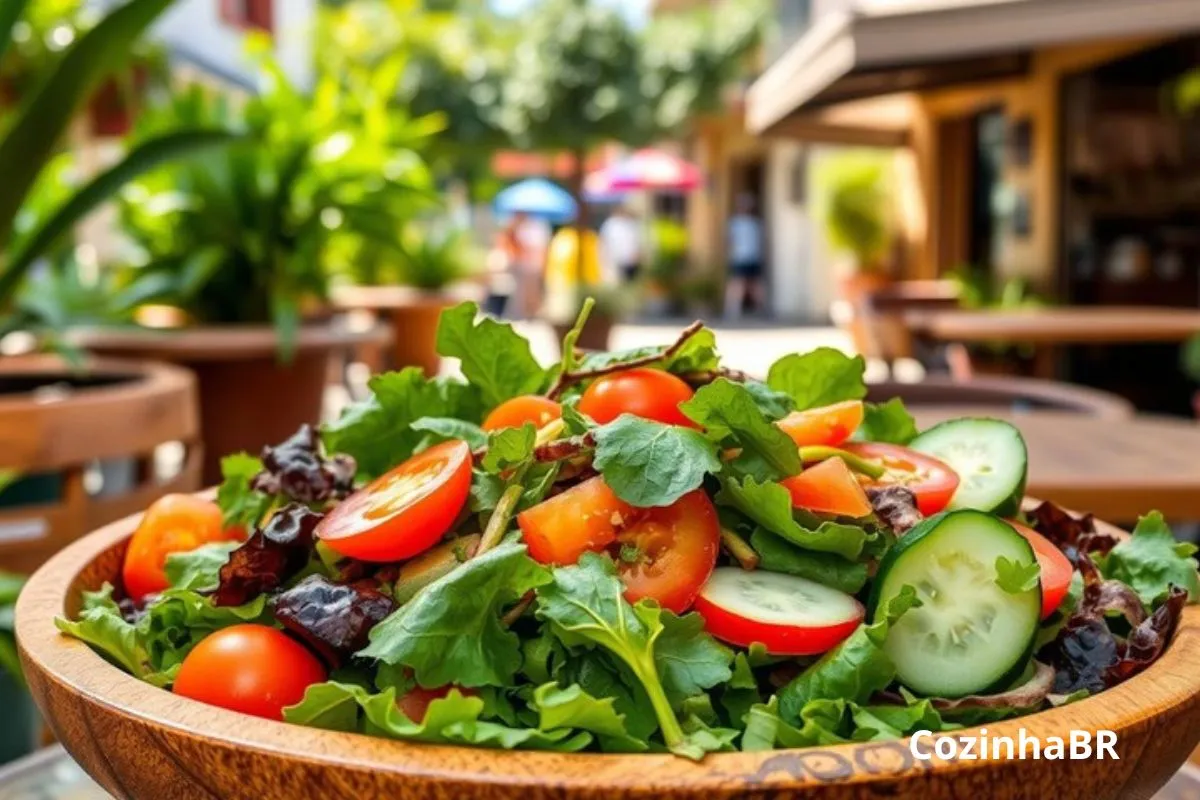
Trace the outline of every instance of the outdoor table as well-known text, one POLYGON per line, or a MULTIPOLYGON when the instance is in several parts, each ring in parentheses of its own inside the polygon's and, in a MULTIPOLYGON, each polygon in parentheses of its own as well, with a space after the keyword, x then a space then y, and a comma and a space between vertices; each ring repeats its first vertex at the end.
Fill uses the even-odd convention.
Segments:
POLYGON ((1200 332, 1200 311, 1182 308, 1125 306, 1077 306, 1073 307, 1045 307, 1005 310, 968 310, 914 311, 905 315, 905 321, 915 337, 926 341, 973 344, 989 342, 1035 345, 1035 373, 1040 377, 1053 377, 1059 349, 1064 346, 1093 344, 1180 343, 1200 332))
POLYGON ((1162 511, 1168 519, 1182 521, 1200 520, 1200 445, 1200 424, 1183 418, 1143 415, 1120 420, 1062 411, 1014 410, 972 406, 916 406, 911 409, 921 429, 947 419, 964 416, 984 416, 1005 419, 1021 429, 1029 450, 1028 494, 1117 523, 1135 521, 1139 515, 1155 509, 1162 511))

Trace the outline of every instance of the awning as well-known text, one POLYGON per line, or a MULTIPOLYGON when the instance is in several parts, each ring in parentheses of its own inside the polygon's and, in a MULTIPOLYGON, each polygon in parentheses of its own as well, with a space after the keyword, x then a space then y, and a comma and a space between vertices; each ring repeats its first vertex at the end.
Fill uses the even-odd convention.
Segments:
POLYGON ((753 133, 768 133, 800 111, 856 99, 952 85, 1018 77, 1028 70, 1029 54, 1045 46, 1152 35, 1179 35, 1200 29, 1200 0, 856 0, 843 0, 844 10, 823 12, 802 36, 754 83, 747 96, 746 124, 753 133))

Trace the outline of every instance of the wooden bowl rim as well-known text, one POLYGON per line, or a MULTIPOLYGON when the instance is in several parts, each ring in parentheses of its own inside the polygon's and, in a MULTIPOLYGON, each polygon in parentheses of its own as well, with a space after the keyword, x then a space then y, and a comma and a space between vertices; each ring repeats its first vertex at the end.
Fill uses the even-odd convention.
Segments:
MULTIPOLYGON (((84 702, 100 705, 158 733, 185 737, 320 767, 384 772, 458 785, 528 786, 551 781, 560 789, 655 797, 682 791, 727 796, 731 786, 751 787, 766 784, 775 789, 819 783, 858 784, 940 772, 987 769, 1001 761, 914 761, 906 739, 787 750, 711 754, 699 764, 667 754, 610 754, 496 750, 404 742, 359 734, 328 731, 257 719, 181 697, 146 684, 112 666, 82 642, 58 633, 52 618, 66 613, 70 594, 84 568, 130 536, 141 515, 137 513, 82 538, 55 555, 29 581, 17 601, 16 633, 22 661, 33 682, 52 681, 84 702), (456 770, 445 765, 463 762, 468 754, 472 770, 456 770)), ((1160 715, 1177 714, 1200 693, 1200 606, 1186 607, 1171 646, 1150 669, 1097 696, 1021 718, 986 725, 989 737, 1017 736, 1023 727, 1032 736, 1067 736, 1070 729, 1115 731, 1118 737, 1160 715)))
MULTIPOLYGON (((277 329, 270 325, 201 325, 167 329, 96 327, 78 327, 67 334, 71 342, 81 347, 107 353, 116 352, 147 355, 178 360, 206 361, 260 357, 273 357, 278 353, 279 337, 277 329)), ((394 334, 387 325, 377 324, 363 330, 356 330, 328 323, 310 323, 300 326, 296 333, 294 346, 297 351, 325 350, 361 344, 384 346, 391 343, 394 334)))

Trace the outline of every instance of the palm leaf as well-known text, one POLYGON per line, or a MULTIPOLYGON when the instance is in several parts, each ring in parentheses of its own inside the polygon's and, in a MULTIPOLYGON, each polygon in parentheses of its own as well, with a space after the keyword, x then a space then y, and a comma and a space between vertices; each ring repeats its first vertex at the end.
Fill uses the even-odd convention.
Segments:
MULTIPOLYGON (((20 110, 7 135, 0 143, 0 175, 4 176, 3 189, 0 193, 0 250, 7 243, 18 210, 41 170, 60 140, 78 106, 98 83, 127 59, 133 45, 143 32, 170 4, 173 0, 132 0, 113 11, 73 44, 20 110)), ((13 5, 12 0, 6 0, 1 5, 13 5)), ((6 10, 0 16, 6 17, 11 12, 6 10)))
POLYGON ((70 230, 80 219, 119 190, 126 183, 167 160, 189 153, 230 143, 239 139, 236 134, 218 130, 187 130, 169 133, 143 142, 128 153, 120 162, 97 176, 72 196, 34 232, 6 266, 0 278, 0 306, 17 287, 26 270, 56 241, 70 230))
POLYGON ((12 40, 12 30, 16 21, 21 15, 29 0, 7 0, 0 4, 0 60, 4 57, 6 51, 12 40))

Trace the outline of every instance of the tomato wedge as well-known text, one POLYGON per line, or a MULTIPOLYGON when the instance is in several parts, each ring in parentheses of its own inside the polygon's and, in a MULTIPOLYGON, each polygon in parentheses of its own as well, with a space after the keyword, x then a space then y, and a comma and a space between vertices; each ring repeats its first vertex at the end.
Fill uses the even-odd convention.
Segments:
POLYGON ((864 417, 864 406, 861 400, 849 400, 827 406, 794 412, 775 423, 800 446, 836 446, 849 439, 861 424, 864 417))
POLYGON ((706 629, 715 637, 736 646, 747 647, 756 642, 763 644, 770 654, 784 656, 816 655, 830 650, 850 635, 864 619, 865 609, 855 598, 834 589, 799 577, 763 571, 748 571, 735 567, 721 567, 714 572, 695 601, 695 609, 704 618, 706 629))
POLYGON ((539 395, 522 395, 505 401, 491 411, 481 426, 484 431, 490 432, 512 427, 520 427, 527 422, 533 423, 535 427, 540 428, 562 416, 562 408, 556 401, 539 395))
POLYGON ((663 607, 679 613, 688 608, 714 568, 720 545, 720 528, 715 508, 702 489, 687 494, 669 507, 638 509, 620 500, 598 475, 519 514, 517 520, 532 558, 542 563, 564 565, 576 563, 584 552, 608 552, 614 559, 630 602, 651 597, 663 607))
POLYGON ((806 469, 798 475, 785 479, 780 483, 791 492, 793 506, 820 513, 859 518, 869 515, 874 511, 862 486, 853 473, 841 458, 831 457, 806 469))
POLYGON ((335 551, 344 556, 370 562, 391 562, 410 558, 428 549, 440 539, 453 524, 467 500, 471 479, 471 452, 468 444, 460 440, 450 440, 434 446, 411 458, 338 504, 317 526, 316 535, 335 551))
POLYGON ((632 368, 598 378, 585 391, 579 402, 579 410, 600 424, 605 424, 626 413, 664 423, 695 428, 696 424, 679 410, 679 405, 692 397, 694 393, 691 387, 679 377, 661 370, 646 368, 632 368))
POLYGON ((1013 520, 1004 520, 1028 541, 1033 548, 1040 567, 1040 576, 1042 591, 1042 619, 1046 619, 1056 611, 1068 593, 1073 575, 1074 568, 1064 553, 1048 539, 1036 531, 1013 520))
POLYGON ((869 486, 903 485, 912 490, 916 497, 919 511, 927 517, 944 510, 954 496, 959 484, 959 476, 946 464, 932 457, 901 446, 882 443, 852 442, 844 445, 843 449, 880 464, 886 469, 885 475, 878 480, 866 481, 869 486))

